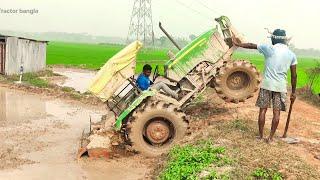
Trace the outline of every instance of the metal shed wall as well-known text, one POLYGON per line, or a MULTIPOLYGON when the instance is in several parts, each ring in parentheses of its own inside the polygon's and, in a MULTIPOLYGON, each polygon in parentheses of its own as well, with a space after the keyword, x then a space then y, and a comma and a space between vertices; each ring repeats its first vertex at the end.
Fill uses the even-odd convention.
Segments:
POLYGON ((46 65, 46 42, 42 42, 34 41, 26 39, 20 39, 16 37, 7 37, 6 40, 6 49, 5 72, 6 75, 19 74, 21 65, 23 65, 24 71, 24 73, 31 72, 37 72, 45 69, 46 65))

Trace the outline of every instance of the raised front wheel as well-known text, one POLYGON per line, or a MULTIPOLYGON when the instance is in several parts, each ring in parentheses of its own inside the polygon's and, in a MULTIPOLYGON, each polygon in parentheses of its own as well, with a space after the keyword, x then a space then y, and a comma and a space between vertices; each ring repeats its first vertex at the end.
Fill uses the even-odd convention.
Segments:
POLYGON ((228 102, 233 102, 235 103, 242 102, 249 98, 253 96, 253 95, 258 89, 260 81, 260 74, 254 65, 249 62, 242 60, 236 60, 238 61, 233 61, 226 64, 221 67, 217 72, 215 80, 215 88, 220 97, 221 97, 228 102))

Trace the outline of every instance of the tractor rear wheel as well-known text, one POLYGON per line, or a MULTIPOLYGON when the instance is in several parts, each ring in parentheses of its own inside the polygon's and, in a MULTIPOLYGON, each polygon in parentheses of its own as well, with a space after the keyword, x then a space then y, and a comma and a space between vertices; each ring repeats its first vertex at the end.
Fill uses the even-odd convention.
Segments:
POLYGON ((147 156, 152 157, 160 155, 167 152, 174 144, 183 138, 187 130, 188 126, 188 122, 184 113, 175 106, 171 104, 160 101, 152 101, 141 107, 136 110, 129 119, 126 128, 127 137, 131 145, 134 150, 147 156))
POLYGON ((230 102, 238 103, 239 102, 243 102, 247 99, 253 96, 254 92, 258 91, 258 87, 260 82, 260 75, 258 71, 254 65, 249 62, 242 60, 238 60, 236 61, 232 61, 225 64, 218 70, 216 76, 214 85, 216 90, 220 97, 222 97, 225 101, 230 102))

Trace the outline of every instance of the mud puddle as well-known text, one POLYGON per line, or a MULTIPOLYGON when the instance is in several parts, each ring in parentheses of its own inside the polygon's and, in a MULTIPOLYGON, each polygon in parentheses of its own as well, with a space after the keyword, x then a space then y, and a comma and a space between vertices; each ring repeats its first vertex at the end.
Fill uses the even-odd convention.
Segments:
POLYGON ((102 160, 94 161, 86 159, 78 161, 76 159, 76 154, 79 144, 79 139, 82 133, 83 129, 89 127, 89 116, 91 116, 93 121, 99 121, 101 117, 105 112, 85 106, 73 104, 68 104, 59 100, 54 100, 44 97, 40 97, 16 91, 0 88, 0 140, 1 144, 0 151, 0 179, 142 179, 148 170, 147 166, 143 159, 138 157, 120 158, 112 160, 102 160))
POLYGON ((96 72, 87 70, 76 69, 64 68, 53 68, 53 72, 57 74, 59 74, 65 77, 67 77, 58 81, 57 81, 54 83, 62 87, 69 87, 73 88, 81 93, 82 93, 86 92, 88 87, 89 87, 90 83, 94 76, 95 76, 96 72))

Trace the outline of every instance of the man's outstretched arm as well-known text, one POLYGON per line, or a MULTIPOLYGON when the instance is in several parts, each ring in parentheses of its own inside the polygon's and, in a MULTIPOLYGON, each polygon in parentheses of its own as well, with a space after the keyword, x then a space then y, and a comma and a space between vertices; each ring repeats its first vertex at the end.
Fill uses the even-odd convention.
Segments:
POLYGON ((257 49, 257 44, 251 43, 240 43, 239 40, 233 39, 233 44, 236 46, 248 49, 257 49))
POLYGON ((297 80, 296 65, 292 65, 291 67, 290 65, 291 77, 291 81, 292 91, 290 99, 292 101, 294 101, 296 97, 295 93, 296 89, 297 80))

